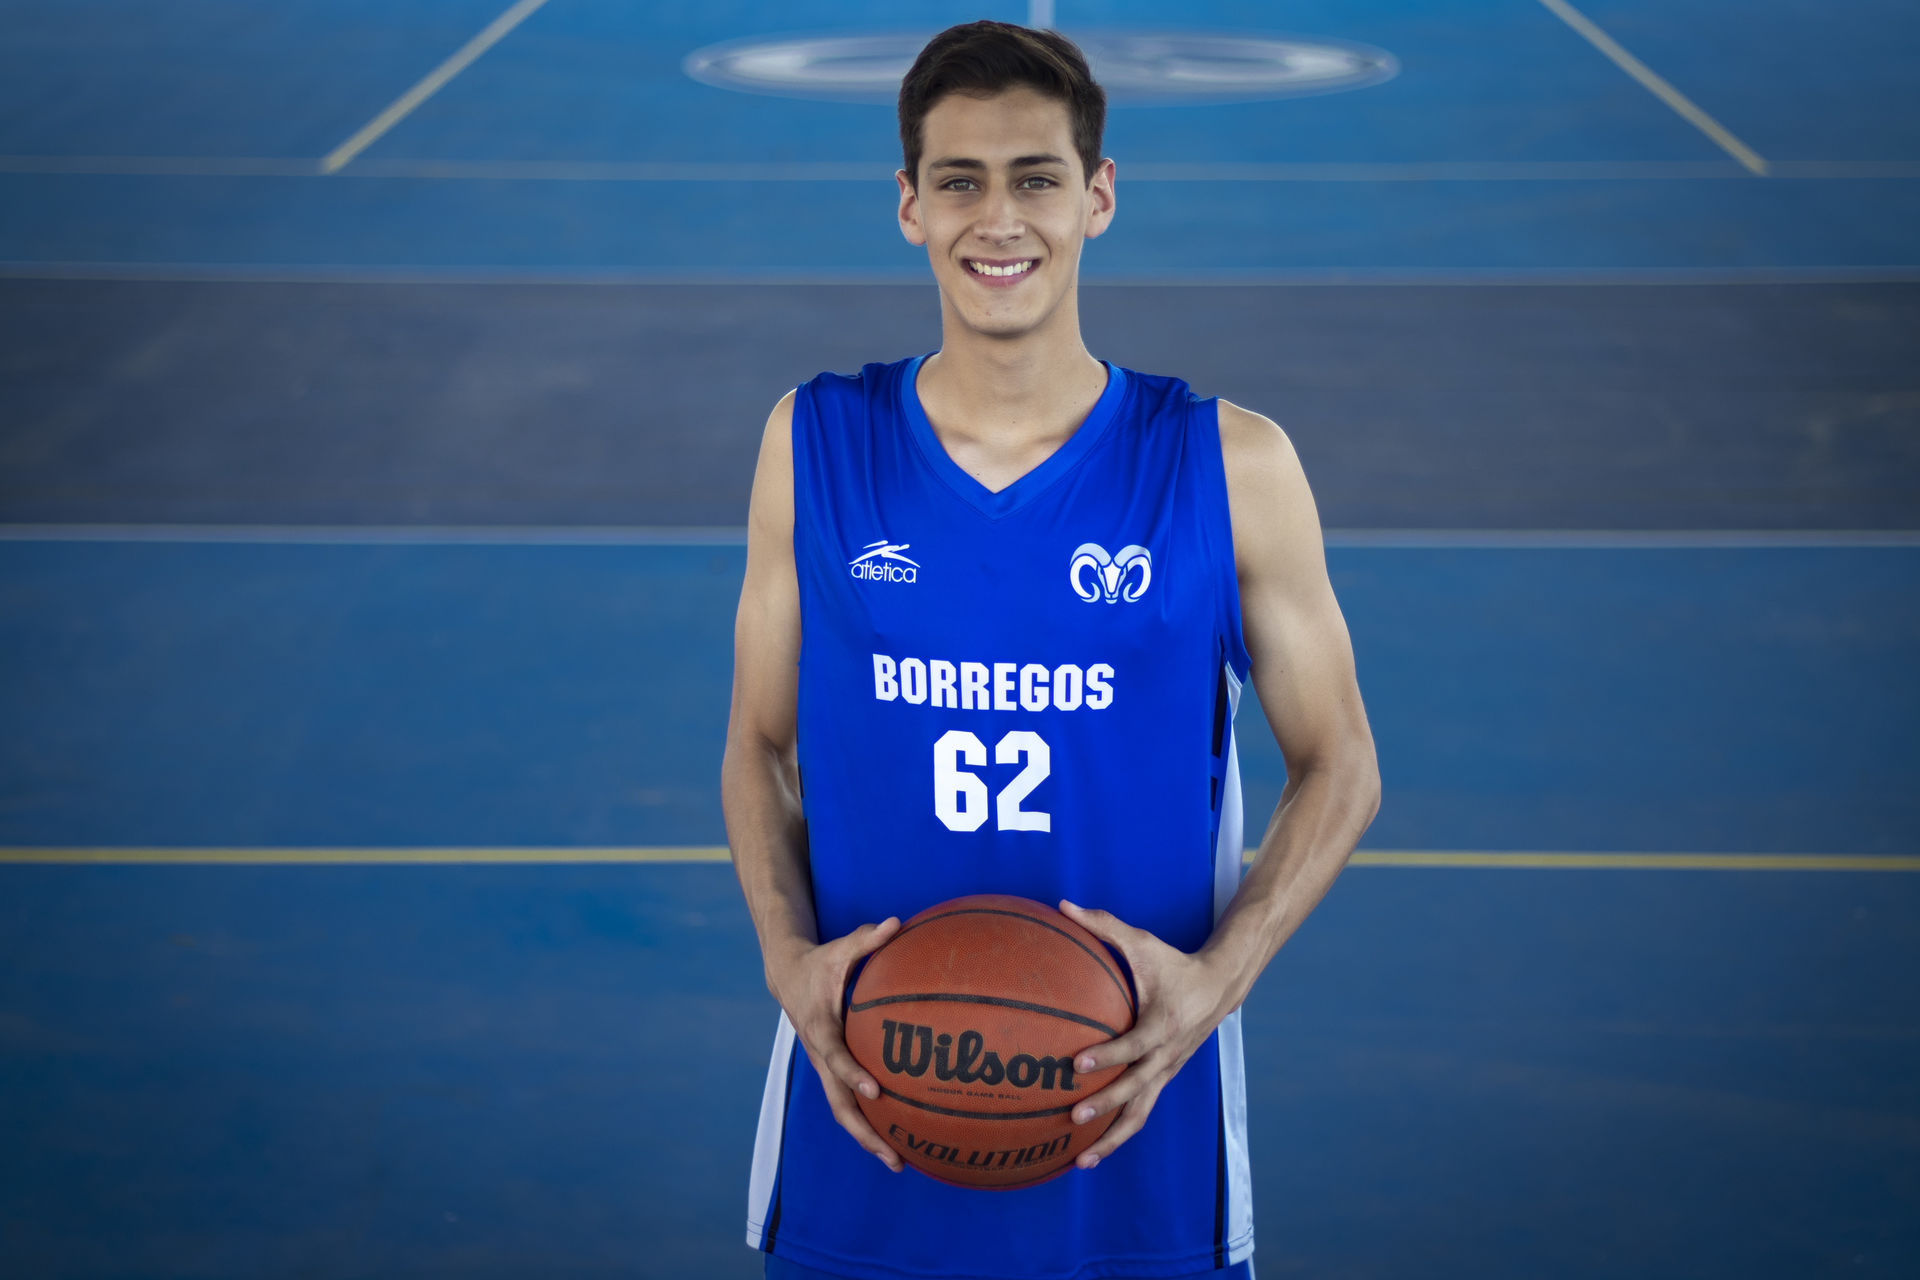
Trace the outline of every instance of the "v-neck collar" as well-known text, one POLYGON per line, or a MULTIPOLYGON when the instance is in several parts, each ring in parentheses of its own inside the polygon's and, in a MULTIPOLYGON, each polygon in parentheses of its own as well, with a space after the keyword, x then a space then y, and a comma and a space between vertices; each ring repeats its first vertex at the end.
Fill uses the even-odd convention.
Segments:
POLYGON ((998 518, 1016 510, 1074 466, 1105 436, 1125 395, 1127 380, 1125 370, 1102 359, 1109 376, 1102 394, 1074 433, 1043 461, 1002 490, 990 490, 952 460, 932 428, 917 393, 917 375, 926 354, 910 359, 901 376, 899 398, 916 443, 927 463, 954 493, 989 517, 998 518))

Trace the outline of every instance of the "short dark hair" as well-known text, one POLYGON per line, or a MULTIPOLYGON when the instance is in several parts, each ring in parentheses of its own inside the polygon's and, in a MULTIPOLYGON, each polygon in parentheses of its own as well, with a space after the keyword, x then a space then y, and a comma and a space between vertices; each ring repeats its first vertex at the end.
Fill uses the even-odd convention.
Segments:
POLYGON ((951 92, 985 97, 1022 84, 1063 102, 1069 112, 1074 148, 1082 161, 1084 178, 1089 184, 1100 161, 1107 98, 1077 46, 1060 34, 986 19, 948 28, 928 41, 903 79, 897 106, 905 169, 915 190, 923 151, 923 121, 934 103, 951 92))

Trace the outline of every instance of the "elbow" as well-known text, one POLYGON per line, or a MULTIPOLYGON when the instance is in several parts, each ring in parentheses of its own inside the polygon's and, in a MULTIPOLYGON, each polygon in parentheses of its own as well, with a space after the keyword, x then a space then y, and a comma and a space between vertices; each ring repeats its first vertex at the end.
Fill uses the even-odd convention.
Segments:
POLYGON ((1380 808, 1382 793, 1382 781, 1375 748, 1370 735, 1356 745, 1350 768, 1351 784, 1358 812, 1361 816, 1360 829, 1362 833, 1372 824, 1380 808))
POLYGON ((797 742, 789 735, 783 740, 748 725, 736 723, 730 727, 722 755, 720 773, 723 812, 761 793, 768 785, 784 797, 790 795, 797 805, 799 793, 799 768, 797 742))
POLYGON ((1350 828, 1356 841, 1374 821, 1381 803, 1382 783, 1376 754, 1370 738, 1357 739, 1310 764, 1289 764, 1287 784, 1281 802, 1284 808, 1310 779, 1326 798, 1341 825, 1350 828))

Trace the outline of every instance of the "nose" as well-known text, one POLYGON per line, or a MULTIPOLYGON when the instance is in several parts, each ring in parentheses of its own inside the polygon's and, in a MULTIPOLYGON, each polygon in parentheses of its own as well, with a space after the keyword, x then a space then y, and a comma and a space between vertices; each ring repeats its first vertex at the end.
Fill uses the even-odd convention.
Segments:
POLYGON ((1024 231, 1024 223, 1013 193, 1010 189, 997 185, 989 190, 981 204, 975 231, 985 239, 996 244, 1006 243, 1018 238, 1024 231))

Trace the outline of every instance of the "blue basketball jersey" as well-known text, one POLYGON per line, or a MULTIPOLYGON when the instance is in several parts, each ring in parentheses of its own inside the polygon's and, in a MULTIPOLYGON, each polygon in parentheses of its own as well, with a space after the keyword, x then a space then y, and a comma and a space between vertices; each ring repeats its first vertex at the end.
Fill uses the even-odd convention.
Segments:
MULTIPOLYGON (((811 379, 793 403, 794 557, 802 608, 797 743, 814 897, 822 940, 961 895, 992 892, 1103 908, 1189 953, 1203 945, 1239 883, 1243 825, 1232 720, 1247 672, 1216 408, 1181 381, 1108 366, 1108 386, 1082 424, 1054 454, 1006 489, 991 492, 951 460, 931 429, 915 389, 922 357, 811 379)), ((1183 1276, 1240 1262, 1253 1251, 1240 1023, 1236 1011, 1162 1091, 1145 1127, 1097 1167, 1013 1191, 946 1186, 911 1169, 893 1175, 835 1123, 811 1064, 782 1015, 765 1088, 749 1192, 748 1243, 783 1258, 831 1273, 866 1278, 1183 1276)))

